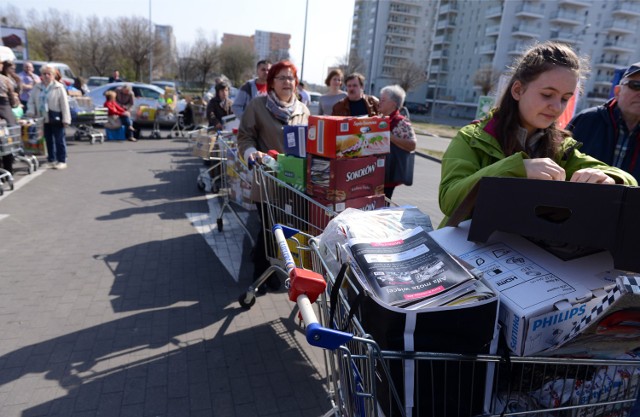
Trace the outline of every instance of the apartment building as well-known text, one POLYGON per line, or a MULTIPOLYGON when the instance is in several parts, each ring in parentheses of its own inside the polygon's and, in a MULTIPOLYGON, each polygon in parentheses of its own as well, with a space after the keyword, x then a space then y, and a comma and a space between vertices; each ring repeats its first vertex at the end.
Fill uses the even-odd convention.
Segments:
POLYGON ((239 45, 248 47, 253 49, 258 60, 270 58, 273 62, 289 58, 290 43, 291 35, 289 34, 262 31, 256 30, 254 35, 248 36, 239 35, 224 33, 222 39, 222 45, 239 45))
POLYGON ((640 60, 640 43, 636 41, 640 29, 640 2, 629 0, 448 0, 410 1, 377 0, 373 1, 356 1, 352 34, 351 53, 359 54, 371 68, 372 80, 378 88, 394 82, 392 78, 382 76, 387 52, 393 44, 388 37, 397 15, 391 12, 395 8, 410 8, 412 19, 408 16, 402 27, 416 35, 413 49, 404 48, 410 59, 426 56, 426 70, 429 75, 424 99, 436 107, 458 116, 473 117, 479 96, 484 94, 478 80, 480 73, 490 76, 495 91, 499 74, 504 74, 519 54, 536 41, 553 40, 568 43, 590 62, 591 72, 584 85, 584 93, 577 104, 579 109, 602 103, 609 96, 615 71, 640 60), (416 43, 429 50, 418 52, 416 43), (367 42, 367 32, 371 40, 367 42))

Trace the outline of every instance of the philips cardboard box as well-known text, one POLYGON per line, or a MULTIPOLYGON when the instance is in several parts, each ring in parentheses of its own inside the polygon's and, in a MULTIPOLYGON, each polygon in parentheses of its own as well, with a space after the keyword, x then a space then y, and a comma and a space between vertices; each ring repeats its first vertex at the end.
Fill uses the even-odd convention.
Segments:
POLYGON ((309 116, 307 152, 327 158, 350 158, 386 154, 390 152, 390 135, 388 119, 381 117, 354 117, 332 116, 309 116))
POLYGON ((306 149, 307 135, 307 125, 286 125, 283 127, 284 137, 284 154, 294 156, 305 158, 307 153, 306 149))
POLYGON ((615 291, 620 291, 617 279, 623 272, 614 270, 612 255, 607 251, 600 251, 568 260, 564 260, 535 243, 518 235, 500 232, 493 233, 486 243, 475 243, 467 240, 471 221, 466 221, 455 227, 446 227, 435 231, 430 234, 447 250, 474 267, 494 290, 500 294, 500 304, 499 319, 509 348, 517 355, 534 355, 561 346, 587 316, 590 321, 607 314, 607 309, 602 307, 615 291))
POLYGON ((312 155, 307 156, 307 194, 313 197, 332 202, 342 202, 350 198, 356 198, 374 195, 380 195, 384 193, 385 164, 385 156, 375 156, 347 159, 330 159, 322 158, 312 155))

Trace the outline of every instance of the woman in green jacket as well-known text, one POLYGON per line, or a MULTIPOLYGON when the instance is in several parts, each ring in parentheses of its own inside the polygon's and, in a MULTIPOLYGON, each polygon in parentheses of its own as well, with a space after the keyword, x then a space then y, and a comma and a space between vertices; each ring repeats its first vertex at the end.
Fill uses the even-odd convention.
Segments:
POLYGON ((450 216, 477 182, 484 176, 505 177, 518 177, 536 179, 594 183, 637 185, 633 176, 578 151, 580 143, 571 138, 570 133, 556 127, 556 121, 563 112, 574 93, 582 73, 580 63, 581 59, 566 45, 553 42, 544 42, 529 49, 520 59, 498 105, 487 118, 479 122, 463 127, 453 139, 443 157, 439 197, 440 208, 446 216, 441 225, 445 224, 450 216))

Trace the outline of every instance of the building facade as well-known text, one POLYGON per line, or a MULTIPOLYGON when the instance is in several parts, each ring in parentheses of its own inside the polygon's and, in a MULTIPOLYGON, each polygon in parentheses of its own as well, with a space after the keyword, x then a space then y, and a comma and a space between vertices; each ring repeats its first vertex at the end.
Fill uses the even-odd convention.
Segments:
POLYGON ((255 31, 255 35, 247 36, 223 33, 222 46, 229 45, 241 45, 253 49, 256 56, 257 60, 268 59, 275 61, 289 58, 290 43, 291 35, 287 34, 263 31, 255 31))
POLYGON ((155 25, 155 29, 154 34, 156 43, 159 45, 153 58, 153 79, 175 79, 177 76, 177 52, 176 41, 172 26, 168 25, 155 25))
POLYGON ((351 53, 360 54, 369 66, 377 89, 394 81, 380 76, 385 71, 384 62, 394 55, 384 55, 388 51, 399 51, 389 36, 390 29, 400 24, 403 31, 414 37, 415 49, 427 48, 420 52, 404 47, 405 55, 417 60, 424 56, 428 78, 425 100, 433 106, 448 111, 450 115, 467 117, 475 114, 478 98, 486 93, 487 83, 491 84, 491 89, 495 92, 500 74, 507 73, 515 58, 535 42, 547 40, 561 41, 569 44, 590 62, 591 71, 583 86, 584 93, 578 103, 578 109, 600 104, 609 97, 612 81, 616 71, 640 60, 640 43, 636 41, 640 29, 640 2, 631 0, 452 0, 407 1, 381 0, 372 1, 356 0, 353 23, 351 53), (408 8, 410 14, 403 17, 391 11, 408 8), (366 33, 378 42, 367 42, 366 33))

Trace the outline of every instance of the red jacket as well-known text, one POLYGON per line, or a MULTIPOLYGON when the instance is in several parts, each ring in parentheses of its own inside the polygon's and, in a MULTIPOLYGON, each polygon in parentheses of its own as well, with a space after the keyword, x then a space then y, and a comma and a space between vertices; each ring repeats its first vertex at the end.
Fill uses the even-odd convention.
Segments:
POLYGON ((107 100, 104 104, 104 105, 108 110, 108 115, 111 116, 115 115, 118 116, 122 116, 127 110, 114 101, 111 101, 107 100))

